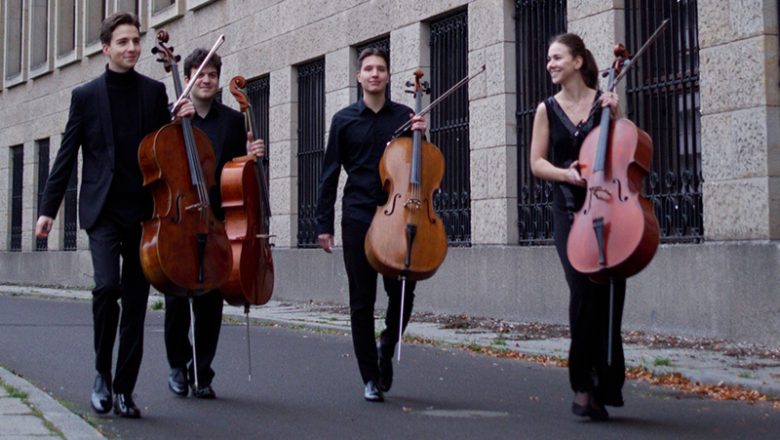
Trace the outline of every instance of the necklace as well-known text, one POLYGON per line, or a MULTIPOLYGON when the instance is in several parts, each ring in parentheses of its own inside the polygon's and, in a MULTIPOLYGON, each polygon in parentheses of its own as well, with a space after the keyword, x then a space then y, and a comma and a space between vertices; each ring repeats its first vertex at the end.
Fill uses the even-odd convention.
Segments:
POLYGON ((570 120, 576 124, 583 120, 588 116, 582 117, 581 109, 583 108, 583 103, 587 103, 588 99, 581 99, 571 103, 567 105, 562 106, 567 116, 570 120))

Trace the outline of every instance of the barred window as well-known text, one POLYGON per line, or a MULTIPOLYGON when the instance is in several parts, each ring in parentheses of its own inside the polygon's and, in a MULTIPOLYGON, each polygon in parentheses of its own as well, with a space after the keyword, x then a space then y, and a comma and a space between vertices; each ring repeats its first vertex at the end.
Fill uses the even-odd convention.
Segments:
POLYGON ((660 0, 652 2, 629 0, 625 5, 627 47, 630 53, 635 53, 666 17, 671 19, 670 25, 627 75, 627 116, 652 137, 654 146, 652 171, 646 180, 646 194, 653 203, 660 227, 662 242, 701 242, 703 235, 701 145, 697 0, 660 0))
POLYGON ((549 40, 555 35, 566 32, 567 19, 566 15, 567 5, 565 0, 516 0, 516 73, 517 107, 516 118, 517 126, 518 214, 519 244, 525 245, 552 244, 553 233, 552 218, 552 183, 535 178, 531 172, 529 160, 533 121, 536 108, 543 99, 555 93, 556 89, 544 68, 549 40))
POLYGON ((63 214, 64 230, 64 238, 63 249, 67 251, 75 251, 77 248, 77 209, 78 163, 74 163, 74 167, 71 173, 69 181, 64 198, 64 210, 63 214))
MULTIPOLYGON (((431 141, 441 149, 446 161, 445 174, 441 184, 441 190, 434 196, 434 207, 444 221, 450 246, 470 246, 471 239, 470 206, 470 163, 468 86, 464 86, 452 94, 445 103, 429 114, 429 122, 431 141)), ((430 43, 431 51, 431 100, 435 99, 468 74, 468 18, 466 10, 430 23, 431 33, 430 43)))
MULTIPOLYGON (((38 162, 37 185, 37 206, 39 208, 49 173, 49 166, 50 142, 48 138, 36 141, 37 147, 38 162)), ((48 249, 48 238, 36 238, 35 249, 37 251, 44 251, 48 249)), ((37 216, 33 215, 33 223, 37 222, 37 216)))
POLYGON ((324 153, 325 117, 325 99, 324 82, 325 62, 323 58, 303 65, 298 66, 298 94, 299 98, 298 109, 298 224, 297 245, 301 248, 316 248, 318 244, 316 230, 316 210, 318 183, 321 172, 324 153))
POLYGON ((23 145, 11 146, 12 185, 11 192, 11 234, 10 251, 21 251, 22 239, 22 220, 23 198, 23 145))

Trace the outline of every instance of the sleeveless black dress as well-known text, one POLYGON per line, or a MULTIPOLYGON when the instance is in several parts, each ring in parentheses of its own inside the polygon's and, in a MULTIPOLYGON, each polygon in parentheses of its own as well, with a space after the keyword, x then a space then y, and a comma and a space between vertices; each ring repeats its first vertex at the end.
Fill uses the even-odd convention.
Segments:
MULTIPOLYGON (((586 189, 559 182, 555 182, 553 201, 553 226, 555 246, 563 267, 570 292, 569 317, 570 321, 571 343, 569 357, 569 376, 572 389, 576 392, 592 392, 597 401, 605 405, 623 406, 622 389, 625 379, 625 363, 620 333, 625 293, 625 280, 617 282, 615 288, 613 351, 612 366, 607 365, 609 302, 609 286, 593 283, 589 277, 577 271, 571 266, 567 254, 567 241, 574 215, 585 201, 586 189)), ((578 158, 581 145, 586 136, 600 120, 601 108, 585 121, 578 124, 572 123, 553 96, 544 100, 549 124, 549 145, 548 149, 550 162, 555 166, 565 168, 578 158)), ((597 92, 596 101, 602 93, 597 92)))

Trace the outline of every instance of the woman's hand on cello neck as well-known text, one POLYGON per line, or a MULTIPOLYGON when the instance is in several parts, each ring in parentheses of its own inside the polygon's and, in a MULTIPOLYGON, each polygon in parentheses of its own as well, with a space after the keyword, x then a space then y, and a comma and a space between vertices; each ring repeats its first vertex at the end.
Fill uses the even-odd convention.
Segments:
POLYGON ((603 107, 609 107, 612 113, 613 118, 617 119, 623 116, 619 104, 619 99, 618 94, 613 91, 608 91, 603 93, 600 98, 602 108, 603 107))

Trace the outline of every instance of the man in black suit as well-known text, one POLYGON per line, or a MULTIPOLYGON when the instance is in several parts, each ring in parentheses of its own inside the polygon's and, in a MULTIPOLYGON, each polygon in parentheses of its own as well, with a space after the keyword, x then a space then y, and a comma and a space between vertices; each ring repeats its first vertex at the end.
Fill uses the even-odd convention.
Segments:
MULTIPOLYGON (((181 397, 186 397, 191 386, 193 397, 213 400, 216 396, 211 384, 215 373, 211 366, 216 352, 222 317, 223 300, 219 290, 213 290, 193 298, 193 308, 195 323, 195 341, 197 361, 197 382, 196 386, 192 347, 188 338, 188 330, 190 326, 189 298, 166 295, 165 324, 165 335, 166 351, 170 369, 168 383, 170 391, 181 397)), ((263 139, 253 140, 251 133, 246 133, 243 114, 216 101, 222 64, 220 56, 214 53, 197 77, 193 77, 209 52, 201 48, 193 51, 184 61, 184 78, 187 83, 195 82, 188 101, 183 105, 179 116, 192 116, 192 125, 205 133, 208 137, 217 160, 215 186, 210 189, 210 203, 215 216, 224 220, 224 213, 221 207, 220 184, 221 173, 225 164, 232 159, 250 153, 262 156, 264 147, 263 139)))
POLYGON ((149 287, 141 268, 139 254, 142 221, 151 215, 152 199, 142 185, 142 177, 137 158, 139 144, 145 135, 156 130, 170 120, 164 84, 137 73, 134 68, 140 54, 139 21, 133 14, 120 12, 105 18, 101 30, 102 50, 108 61, 105 72, 97 78, 73 90, 68 120, 61 144, 42 196, 35 236, 42 238, 48 235, 62 200, 80 148, 82 152, 82 177, 79 208, 80 226, 88 232, 94 275, 93 305, 95 364, 97 375, 91 397, 91 406, 99 415, 110 411, 113 399, 114 412, 122 417, 139 418, 141 413, 131 397, 142 359, 144 323, 149 287), (112 380, 112 354, 118 326, 119 330, 119 345, 115 373, 112 380))

